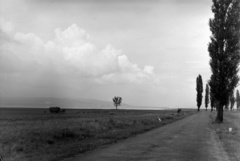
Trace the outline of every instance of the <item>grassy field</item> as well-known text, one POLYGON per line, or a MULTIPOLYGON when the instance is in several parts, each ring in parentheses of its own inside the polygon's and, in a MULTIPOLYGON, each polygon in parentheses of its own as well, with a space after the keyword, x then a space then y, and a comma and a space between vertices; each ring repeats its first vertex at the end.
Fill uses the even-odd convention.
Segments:
POLYGON ((213 127, 217 135, 219 140, 227 154, 228 154, 230 161, 240 161, 240 111, 224 111, 224 122, 220 124, 214 122, 214 121, 216 117, 216 112, 213 112, 211 115, 212 119, 213 127), (229 131, 229 128, 232 128, 232 131, 229 131))
POLYGON ((17 108, 13 109, 7 108, 0 108, 0 153, 5 161, 15 160, 20 161, 30 161, 34 160, 41 161, 53 161, 72 156, 97 148, 104 146, 129 137, 178 120, 195 113, 195 110, 184 110, 180 113, 177 113, 177 110, 166 110, 162 111, 152 110, 96 110, 87 110, 85 109, 73 110, 68 109, 65 113, 59 114, 52 114, 48 112, 48 109, 37 109, 17 108), (159 121, 158 117, 160 117, 162 121, 159 121))

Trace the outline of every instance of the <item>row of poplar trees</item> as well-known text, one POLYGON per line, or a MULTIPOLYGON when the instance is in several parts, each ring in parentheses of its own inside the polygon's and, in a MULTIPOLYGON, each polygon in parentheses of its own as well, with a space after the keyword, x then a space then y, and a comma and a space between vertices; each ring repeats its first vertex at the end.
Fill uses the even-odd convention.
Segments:
MULTIPOLYGON (((213 111, 213 109, 217 107, 217 103, 214 98, 213 95, 213 94, 210 89, 208 82, 206 85, 205 92, 205 105, 206 111, 210 102, 211 111, 213 111)), ((199 111, 202 104, 203 92, 203 88, 202 77, 203 76, 199 75, 196 80, 197 99, 197 103, 198 111, 199 111)), ((229 95, 228 101, 226 105, 224 106, 226 110, 228 110, 230 104, 230 108, 232 111, 236 101, 236 104, 237 110, 240 109, 240 97, 239 90, 237 90, 236 93, 236 97, 234 97, 234 93, 231 93, 231 95, 229 95)))
POLYGON ((216 101, 217 111, 216 122, 223 122, 223 107, 228 104, 230 96, 231 96, 239 81, 238 73, 239 69, 240 57, 240 0, 212 0, 212 11, 214 15, 209 22, 210 29, 212 34, 210 38, 210 42, 208 48, 210 59, 210 65, 212 73, 209 81, 210 91, 212 98, 216 101))

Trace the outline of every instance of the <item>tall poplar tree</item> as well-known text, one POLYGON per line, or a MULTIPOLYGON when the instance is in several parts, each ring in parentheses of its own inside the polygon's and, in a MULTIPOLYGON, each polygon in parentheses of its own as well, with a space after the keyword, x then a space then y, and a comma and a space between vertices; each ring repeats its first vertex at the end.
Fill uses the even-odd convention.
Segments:
POLYGON ((208 107, 209 101, 209 88, 208 84, 206 84, 205 95, 205 102, 206 112, 208 107))
POLYGON ((237 90, 236 95, 236 99, 237 111, 239 109, 240 105, 240 99, 239 90, 237 90))
POLYGON ((211 90, 211 87, 210 90, 210 102, 211 110, 212 112, 215 107, 215 101, 214 96, 211 90))
POLYGON ((197 104, 198 110, 198 112, 200 108, 202 103, 202 99, 203 87, 202 78, 200 74, 196 79, 196 85, 197 97, 196 101, 197 99, 197 104))
POLYGON ((235 102, 234 93, 232 93, 230 97, 230 108, 232 112, 235 102))
POLYGON ((239 79, 238 74, 238 67, 240 60, 240 55, 239 53, 240 47, 239 43, 240 39, 240 0, 212 0, 213 3, 212 8, 212 12, 214 13, 214 17, 209 21, 210 29, 213 35, 210 37, 211 41, 209 44, 208 49, 210 57, 210 64, 212 73, 209 84, 213 93, 216 102, 218 113, 217 112, 216 122, 223 122, 223 106, 228 104, 230 94, 235 90, 233 89, 237 86, 239 79))

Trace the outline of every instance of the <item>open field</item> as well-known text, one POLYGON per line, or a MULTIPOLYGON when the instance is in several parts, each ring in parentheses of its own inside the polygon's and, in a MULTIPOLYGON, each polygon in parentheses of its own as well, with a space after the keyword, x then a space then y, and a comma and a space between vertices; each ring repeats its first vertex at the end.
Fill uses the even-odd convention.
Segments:
POLYGON ((230 161, 239 161, 240 159, 240 112, 238 111, 224 111, 224 122, 220 124, 214 123, 215 118, 216 116, 216 112, 213 112, 211 115, 212 120, 213 124, 212 124, 216 134, 217 134, 219 141, 222 145, 224 149, 227 153, 230 161), (230 133, 229 128, 232 128, 232 130, 230 133))
POLYGON ((82 109, 78 110, 67 110, 66 113, 58 114, 52 114, 48 112, 47 109, 22 109, 17 108, 13 109, 7 108, 0 108, 0 151, 5 161, 16 160, 22 161, 33 160, 43 161, 46 160, 58 160, 78 154, 107 145, 126 138, 175 121, 195 113, 195 110, 184 110, 179 114, 174 110, 155 111, 153 110, 89 110, 82 109), (159 117, 163 120, 160 122, 157 117, 159 117))

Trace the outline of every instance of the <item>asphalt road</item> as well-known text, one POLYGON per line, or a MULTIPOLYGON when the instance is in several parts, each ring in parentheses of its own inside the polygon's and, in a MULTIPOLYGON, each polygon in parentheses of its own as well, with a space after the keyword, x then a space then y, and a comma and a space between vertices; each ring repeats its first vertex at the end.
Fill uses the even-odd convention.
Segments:
POLYGON ((191 116, 151 131, 144 133, 109 146, 105 148, 99 149, 71 158, 66 159, 63 161, 228 161, 229 159, 227 155, 223 149, 212 129, 211 130, 210 112, 203 111, 191 116))

